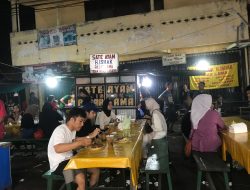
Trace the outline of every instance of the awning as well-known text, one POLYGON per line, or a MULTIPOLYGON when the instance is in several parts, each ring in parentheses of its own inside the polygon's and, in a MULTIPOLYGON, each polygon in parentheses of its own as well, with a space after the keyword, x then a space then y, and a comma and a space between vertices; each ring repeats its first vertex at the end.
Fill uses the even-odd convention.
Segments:
POLYGON ((26 88, 24 87, 26 87, 30 84, 0 84, 0 94, 7 93, 13 93, 18 92, 24 89, 26 88))

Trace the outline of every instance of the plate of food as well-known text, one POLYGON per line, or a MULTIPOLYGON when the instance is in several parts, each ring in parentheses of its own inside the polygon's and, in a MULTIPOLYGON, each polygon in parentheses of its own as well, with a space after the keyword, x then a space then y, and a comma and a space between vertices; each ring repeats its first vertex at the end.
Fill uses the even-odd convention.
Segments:
POLYGON ((100 150, 105 147, 103 146, 105 145, 101 144, 97 143, 99 144, 95 143, 94 143, 87 148, 90 150, 94 150, 92 151, 98 150, 100 150))
POLYGON ((118 143, 127 143, 131 141, 126 137, 119 137, 115 139, 115 142, 118 143))

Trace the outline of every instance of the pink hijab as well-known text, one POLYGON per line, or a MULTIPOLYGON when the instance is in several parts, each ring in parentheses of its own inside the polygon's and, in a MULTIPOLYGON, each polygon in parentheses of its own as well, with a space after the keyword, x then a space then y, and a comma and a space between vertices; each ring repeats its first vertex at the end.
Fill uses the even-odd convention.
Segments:
POLYGON ((212 96, 208 94, 201 94, 197 96, 196 96, 193 101, 192 103, 191 110, 191 120, 193 127, 193 129, 197 129, 198 128, 198 124, 199 122, 211 107, 212 103, 212 96))

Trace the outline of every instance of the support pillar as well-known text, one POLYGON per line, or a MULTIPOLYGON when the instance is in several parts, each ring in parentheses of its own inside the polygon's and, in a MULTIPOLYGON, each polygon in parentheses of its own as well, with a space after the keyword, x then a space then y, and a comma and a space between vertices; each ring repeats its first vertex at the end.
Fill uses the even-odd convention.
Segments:
POLYGON ((151 11, 154 11, 155 9, 154 4, 154 0, 150 0, 150 7, 151 11))
POLYGON ((11 0, 11 7, 12 23, 12 32, 16 32, 20 31, 20 23, 19 8, 19 4, 18 0, 11 0))

